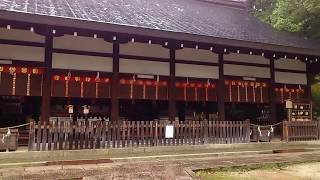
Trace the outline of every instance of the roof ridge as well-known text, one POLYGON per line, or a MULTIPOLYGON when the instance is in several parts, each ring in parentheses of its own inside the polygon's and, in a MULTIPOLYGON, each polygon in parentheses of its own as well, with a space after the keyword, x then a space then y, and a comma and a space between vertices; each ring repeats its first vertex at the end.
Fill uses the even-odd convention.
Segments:
POLYGON ((200 1, 214 4, 221 5, 229 7, 231 7, 245 10, 246 8, 247 10, 248 4, 246 0, 242 1, 236 0, 197 0, 195 1, 200 1))

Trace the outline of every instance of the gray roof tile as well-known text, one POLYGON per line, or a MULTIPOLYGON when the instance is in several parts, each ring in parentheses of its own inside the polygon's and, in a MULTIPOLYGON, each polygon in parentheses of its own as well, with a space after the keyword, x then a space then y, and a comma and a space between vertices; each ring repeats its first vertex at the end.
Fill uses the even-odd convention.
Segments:
POLYGON ((232 39, 271 44, 316 49, 320 49, 320 43, 287 33, 276 31, 268 25, 261 22, 244 10, 193 0, 0 0, 0 10, 14 11, 51 16, 55 16, 92 21, 96 21, 114 24, 128 25, 133 26, 177 32, 181 32, 199 35, 232 39))

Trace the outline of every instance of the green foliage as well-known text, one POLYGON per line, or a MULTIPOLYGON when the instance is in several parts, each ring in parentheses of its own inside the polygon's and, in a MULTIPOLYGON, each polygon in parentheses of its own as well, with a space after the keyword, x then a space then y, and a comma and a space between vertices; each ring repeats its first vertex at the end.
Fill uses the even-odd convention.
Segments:
POLYGON ((315 77, 313 79, 311 88, 314 105, 313 108, 315 113, 318 115, 320 115, 320 83, 319 85, 320 79, 320 75, 318 74, 319 75, 315 75, 315 77))
POLYGON ((285 31, 301 33, 309 37, 314 38, 320 39, 320 0, 256 0, 255 4, 254 13, 258 17, 263 21, 272 25, 276 29, 285 31))

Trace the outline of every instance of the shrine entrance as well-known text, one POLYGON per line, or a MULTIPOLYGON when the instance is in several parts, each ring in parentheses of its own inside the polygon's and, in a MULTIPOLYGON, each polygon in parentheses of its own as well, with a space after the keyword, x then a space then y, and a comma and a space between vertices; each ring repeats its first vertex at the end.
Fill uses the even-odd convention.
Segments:
POLYGON ((160 120, 160 119, 164 120, 168 120, 168 102, 166 101, 145 100, 120 100, 119 105, 120 103, 119 112, 120 120, 137 121, 147 121, 160 120))
POLYGON ((12 96, 1 96, 0 99, 0 120, 1 118, 0 128, 3 127, 9 127, 27 123, 28 122, 32 119, 34 120, 38 120, 39 119, 40 111, 40 104, 41 100, 40 97, 32 97, 12 96))
POLYGON ((179 119, 179 121, 192 120, 205 120, 203 119, 214 121, 218 121, 218 115, 217 111, 218 111, 216 102, 198 102, 192 101, 194 102, 188 102, 181 101, 177 102, 177 116, 179 119))

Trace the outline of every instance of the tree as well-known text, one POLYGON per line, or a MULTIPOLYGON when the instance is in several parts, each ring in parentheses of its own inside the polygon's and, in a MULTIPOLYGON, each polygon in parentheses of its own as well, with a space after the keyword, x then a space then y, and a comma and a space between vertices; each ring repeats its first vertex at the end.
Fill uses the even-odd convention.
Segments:
POLYGON ((257 17, 258 17, 263 21, 272 25, 276 29, 285 31, 301 33, 308 37, 313 38, 320 39, 320 0, 256 0, 254 5, 253 10, 257 17))

